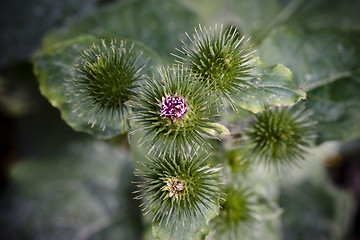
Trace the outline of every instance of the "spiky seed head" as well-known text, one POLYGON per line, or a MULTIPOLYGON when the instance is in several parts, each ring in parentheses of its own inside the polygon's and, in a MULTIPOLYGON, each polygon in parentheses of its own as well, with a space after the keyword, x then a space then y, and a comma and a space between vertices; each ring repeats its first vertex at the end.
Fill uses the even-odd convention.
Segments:
POLYGON ((141 78, 140 72, 144 65, 138 65, 137 61, 141 57, 141 53, 134 53, 133 49, 133 45, 128 45, 125 41, 121 41, 119 45, 116 40, 111 40, 109 45, 103 39, 101 44, 94 44, 82 52, 75 62, 73 72, 73 78, 66 82, 66 87, 68 98, 73 111, 79 117, 86 119, 91 126, 97 125, 103 129, 108 126, 118 126, 123 123, 124 118, 128 111, 126 104, 135 94, 134 90, 137 86, 137 83, 141 78))
POLYGON ((195 34, 191 37, 187 34, 191 45, 183 44, 182 49, 177 49, 180 54, 173 54, 180 63, 191 68, 193 72, 200 75, 202 82, 210 86, 213 93, 218 96, 226 98, 234 109, 235 107, 235 102, 240 101, 239 92, 246 91, 246 87, 251 85, 250 79, 254 76, 251 72, 253 68, 252 60, 254 51, 250 50, 248 42, 244 37, 240 37, 236 29, 232 27, 228 29, 224 30, 222 24, 219 28, 216 24, 215 28, 209 30, 204 27, 195 28, 195 34))
POLYGON ((229 188, 226 192, 226 197, 225 201, 221 204, 222 209, 219 214, 225 218, 229 220, 225 222, 232 222, 236 223, 242 221, 247 221, 251 219, 251 215, 250 213, 251 211, 249 207, 250 203, 249 200, 250 196, 248 192, 243 189, 241 190, 236 191, 232 189, 230 191, 229 188))
POLYGON ((209 94, 209 89, 198 80, 199 76, 194 74, 188 69, 179 65, 159 69, 160 78, 154 77, 148 78, 145 84, 139 89, 139 98, 133 103, 135 129, 133 133, 137 132, 141 132, 145 135, 140 140, 141 144, 147 142, 151 145, 149 149, 159 155, 166 153, 179 151, 188 152, 189 147, 194 148, 200 146, 204 147, 207 143, 205 136, 213 137, 211 130, 215 129, 214 118, 216 114, 214 102, 209 94))
POLYGON ((219 172, 220 168, 211 166, 209 159, 210 155, 196 154, 193 153, 184 155, 185 154, 167 155, 163 158, 151 157, 149 163, 144 164, 143 170, 137 170, 136 175, 140 176, 143 180, 139 185, 140 189, 138 199, 143 199, 146 211, 146 213, 150 212, 153 216, 153 221, 165 226, 196 225, 204 218, 218 209, 219 200, 221 196, 220 191, 221 184, 219 172))
POLYGON ((311 119, 312 111, 305 111, 303 107, 296 109, 292 109, 289 107, 273 107, 257 114, 256 115, 253 120, 245 130, 246 138, 250 148, 247 155, 247 158, 252 159, 256 159, 264 162, 268 165, 274 165, 278 167, 285 165, 291 166, 296 165, 298 160, 304 159, 316 136, 314 133, 314 129, 316 122, 311 119))
POLYGON ((225 200, 222 201, 220 205, 220 212, 215 218, 210 221, 210 226, 211 230, 210 234, 209 239, 242 239, 244 234, 243 230, 250 226, 255 220, 256 210, 256 202, 255 195, 248 188, 242 187, 237 188, 231 187, 227 187, 225 191, 225 200))

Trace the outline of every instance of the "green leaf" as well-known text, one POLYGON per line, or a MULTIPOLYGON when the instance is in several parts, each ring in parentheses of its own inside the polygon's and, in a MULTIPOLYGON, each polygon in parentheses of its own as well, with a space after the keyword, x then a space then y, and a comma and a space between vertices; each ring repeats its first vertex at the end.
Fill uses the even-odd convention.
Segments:
MULTIPOLYGON (((56 42, 52 45, 45 46, 36 56, 34 60, 34 72, 38 79, 40 91, 49 101, 52 105, 60 110, 61 116, 67 124, 77 131, 86 132, 100 138, 110 138, 123 132, 121 126, 108 127, 103 129, 99 126, 92 127, 88 124, 88 120, 79 117, 71 111, 70 103, 66 102, 65 87, 64 82, 71 78, 73 63, 82 51, 94 43, 99 43, 100 39, 90 35, 85 35, 79 37, 61 42, 56 42)), ((143 63, 148 58, 151 59, 147 62, 154 67, 158 65, 161 60, 157 54, 144 44, 135 42, 134 51, 142 51, 143 53, 141 57, 143 63)), ((146 70, 150 71, 151 67, 146 70)))
POLYGON ((318 136, 318 142, 320 143, 329 140, 338 140, 346 142, 354 139, 360 137, 360 83, 359 79, 351 78, 344 78, 309 92, 308 95, 308 100, 307 107, 312 109, 314 111, 313 118, 319 122, 316 129, 318 136))
POLYGON ((352 32, 338 31, 326 29, 309 30, 301 29, 296 29, 285 26, 276 29, 267 37, 261 45, 259 51, 259 56, 265 64, 269 65, 281 63, 290 68, 293 73, 294 83, 307 92, 342 78, 354 76, 359 76, 360 70, 359 66, 360 62, 359 58, 360 48, 358 47, 360 43, 360 32, 352 32))
POLYGON ((224 16, 228 10, 233 12, 232 16, 238 25, 242 33, 251 37, 256 43, 260 39, 275 25, 283 21, 289 17, 297 7, 300 1, 296 0, 290 2, 286 2, 277 0, 266 0, 268 1, 256 0, 249 1, 243 0, 228 0, 228 3, 223 11, 224 16))
POLYGON ((353 29, 360 30, 358 10, 360 6, 360 2, 356 0, 345 0, 341 1, 333 0, 315 0, 311 1, 301 0, 284 1, 278 0, 272 0, 268 1, 256 0, 251 2, 244 0, 228 0, 226 4, 222 4, 227 7, 222 13, 234 12, 229 16, 233 16, 232 22, 239 22, 239 27, 244 33, 249 34, 253 38, 255 43, 259 43, 275 28, 284 24, 289 24, 293 26, 298 26, 316 28, 326 27, 346 29, 353 29))
POLYGON ((280 62, 291 68, 294 74, 294 82, 308 92, 308 106, 314 110, 313 118, 319 122, 317 131, 319 136, 318 142, 337 139, 345 141, 353 139, 360 136, 360 80, 360 32, 350 31, 344 31, 328 29, 306 30, 296 30, 289 27, 283 27, 275 30, 263 43, 260 48, 260 55, 265 63, 270 64, 276 62, 280 62))
POLYGON ((224 24, 225 26, 236 25, 241 33, 251 37, 255 43, 260 43, 269 33, 273 29, 285 23, 296 26, 305 26, 314 28, 329 27, 345 29, 353 29, 360 30, 358 10, 360 6, 360 2, 356 0, 345 0, 341 1, 333 0, 315 0, 311 1, 299 0, 286 1, 276 0, 255 0, 251 1, 243 0, 216 0, 212 1, 202 0, 184 0, 185 4, 190 8, 197 13, 203 25, 224 24))
POLYGON ((175 52, 175 47, 179 47, 181 43, 179 40, 185 38, 185 32, 193 29, 198 23, 196 16, 182 5, 179 1, 173 0, 166 1, 160 0, 146 1, 133 0, 129 1, 122 1, 111 4, 69 26, 65 27, 59 31, 54 32, 48 36, 44 43, 46 45, 52 45, 54 42, 61 41, 81 35, 88 34, 94 35, 103 38, 112 38, 131 39, 142 42, 157 52, 161 56, 170 59, 170 52, 175 52))
POLYGON ((98 43, 100 40, 93 36, 87 35, 55 44, 50 47, 44 48, 41 52, 37 54, 34 60, 34 72, 38 79, 40 91, 49 101, 54 107, 60 107, 66 104, 66 97, 64 94, 65 85, 64 84, 65 80, 71 78, 72 65, 76 57, 85 49, 93 43, 98 43))
POLYGON ((202 23, 207 25, 222 24, 226 26, 234 25, 238 27, 241 34, 244 34, 253 38, 275 18, 276 18, 284 7, 284 4, 278 0, 270 0, 266 1, 258 0, 249 1, 241 0, 217 0, 213 1, 201 0, 184 0, 185 4, 195 11, 198 15, 202 23))
POLYGON ((15 228, 16 232, 9 236, 9 239, 24 239, 29 238, 42 239, 73 239, 82 240, 96 238, 102 239, 131 240, 140 239, 142 234, 141 215, 137 201, 133 200, 133 192, 136 187, 132 184, 134 180, 133 169, 125 149, 111 146, 101 141, 88 140, 83 142, 73 141, 65 144, 65 149, 62 154, 55 156, 48 155, 24 159, 13 166, 10 176, 13 188, 11 201, 14 211, 7 217, 6 224, 7 228, 15 228))
POLYGON ((359 10, 360 8, 360 2, 356 0, 344 0, 340 1, 334 0, 314 0, 312 1, 302 1, 301 8, 293 14, 289 22, 293 24, 316 28, 320 28, 327 27, 344 29, 348 30, 353 29, 360 30, 360 25, 358 24, 360 20, 359 10))
POLYGON ((240 107, 255 113, 262 111, 272 106, 291 106, 300 100, 306 98, 306 93, 292 85, 292 74, 290 70, 284 66, 280 64, 270 67, 265 66, 257 57, 256 60, 256 67, 254 70, 255 75, 262 76, 251 80, 254 85, 245 87, 249 89, 245 92, 242 92, 239 98, 243 100, 240 103, 240 107))

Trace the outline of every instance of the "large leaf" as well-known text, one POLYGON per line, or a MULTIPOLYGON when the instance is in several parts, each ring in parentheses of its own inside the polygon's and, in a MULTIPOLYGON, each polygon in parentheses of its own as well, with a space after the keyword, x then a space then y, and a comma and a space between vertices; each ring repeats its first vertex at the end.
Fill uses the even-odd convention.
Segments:
POLYGON ((40 91, 49 101, 54 107, 60 107, 66 103, 66 97, 64 94, 65 84, 64 86, 65 80, 70 79, 71 77, 72 66, 76 57, 85 49, 94 43, 98 43, 99 39, 89 35, 77 38, 55 44, 51 47, 45 48, 42 52, 37 54, 34 63, 34 72, 38 79, 40 91))
POLYGON ((241 33, 251 37, 255 43, 260 43, 269 33, 272 29, 285 23, 298 26, 317 27, 335 27, 345 29, 360 29, 359 21, 360 17, 358 13, 360 2, 356 0, 345 0, 341 1, 333 0, 315 0, 311 1, 299 0, 286 1, 278 0, 255 0, 251 1, 243 0, 216 0, 212 1, 200 0, 184 0, 185 4, 195 11, 198 15, 202 24, 211 25, 216 24, 234 25, 238 27, 241 33))
MULTIPOLYGON (((74 60, 79 56, 80 52, 94 43, 100 42, 99 38, 89 35, 85 35, 79 37, 61 42, 57 42, 52 45, 47 45, 36 57, 34 61, 34 71, 38 79, 40 91, 50 102, 53 106, 60 109, 62 118, 75 130, 90 133, 100 138, 108 138, 124 132, 121 126, 107 127, 103 129, 98 125, 91 127, 88 123, 87 119, 81 118, 72 112, 71 103, 66 102, 65 88, 64 84, 66 80, 71 79, 71 76, 74 60)), ((143 44, 136 42, 135 41, 134 50, 138 52, 143 52, 141 59, 143 60, 138 62, 139 66, 149 58, 148 64, 154 67, 158 66, 161 60, 155 52, 143 44)), ((152 71, 151 66, 146 71, 152 71)))
POLYGON ((300 100, 305 98, 306 96, 305 92, 295 87, 292 82, 292 74, 290 70, 284 66, 280 64, 270 67, 266 66, 257 58, 256 67, 254 70, 254 75, 260 76, 255 79, 252 79, 253 85, 247 87, 246 91, 239 93, 241 97, 240 107, 255 113, 259 112, 271 106, 291 106, 300 100))
POLYGON ((170 52, 174 52, 175 47, 181 46, 180 38, 185 37, 185 31, 192 30, 194 26, 198 23, 196 18, 192 12, 185 8, 182 4, 175 0, 166 1, 160 0, 145 1, 135 0, 129 1, 120 1, 119 3, 111 4, 107 7, 102 9, 94 14, 84 18, 80 21, 51 34, 44 41, 44 45, 51 45, 57 41, 61 41, 84 34, 89 34, 104 37, 116 37, 124 39, 127 38, 142 42, 154 50, 163 57, 170 58, 170 52))
POLYGON ((302 0, 299 9, 295 12, 291 18, 290 17, 289 23, 299 26, 299 25, 304 26, 315 28, 321 28, 325 27, 338 28, 346 30, 360 30, 360 25, 358 24, 360 20, 359 10, 360 8, 360 1, 354 0, 344 0, 340 1, 334 0, 318 0, 306 1, 302 0))
POLYGON ((319 142, 332 139, 347 140, 360 136, 360 85, 359 81, 360 73, 360 32, 353 32, 329 30, 325 29, 321 30, 297 30, 287 27, 282 27, 274 31, 262 44, 259 51, 263 61, 268 64, 279 62, 289 67, 294 72, 294 82, 299 86, 308 91, 308 106, 314 110, 314 118, 319 121, 318 128, 319 142))
POLYGON ((89 141, 83 142, 69 142, 62 154, 55 156, 48 155, 31 159, 25 159, 13 166, 11 173, 11 179, 13 187, 10 209, 2 208, 1 227, 4 239, 29 239, 50 240, 73 239, 81 240, 90 239, 140 239, 142 231, 141 219, 137 201, 133 200, 134 185, 130 182, 134 180, 132 166, 124 149, 114 147, 100 141, 89 141))
POLYGON ((317 131, 319 143, 329 140, 339 140, 346 142, 354 139, 360 137, 360 83, 359 79, 349 78, 345 78, 309 92, 308 95, 309 100, 307 106, 314 111, 314 117, 318 122, 317 131))
POLYGON ((306 91, 311 90, 342 78, 354 76, 359 76, 360 70, 360 62, 359 58, 360 50, 359 46, 360 40, 360 32, 354 32, 339 31, 324 29, 311 30, 301 29, 296 29, 284 26, 276 29, 267 37, 261 45, 259 50, 259 54, 263 62, 268 65, 281 63, 290 68, 293 73, 294 83, 306 91))
POLYGON ((276 18, 285 6, 280 0, 271 0, 267 1, 257 0, 250 1, 240 0, 217 0, 213 1, 199 0, 186 0, 185 3, 198 14, 202 24, 210 25, 219 24, 223 24, 226 26, 233 25, 237 26, 242 34, 255 38, 272 20, 276 18))

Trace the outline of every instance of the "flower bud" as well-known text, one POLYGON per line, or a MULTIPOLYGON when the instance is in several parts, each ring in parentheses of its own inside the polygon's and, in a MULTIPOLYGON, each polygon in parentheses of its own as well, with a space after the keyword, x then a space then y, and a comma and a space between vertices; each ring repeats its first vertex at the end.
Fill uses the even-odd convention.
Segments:
POLYGON ((198 80, 198 76, 190 72, 189 70, 179 65, 171 67, 159 69, 160 78, 149 78, 139 91, 139 97, 133 105, 134 113, 135 132, 142 132, 143 136, 139 142, 144 143, 149 142, 151 149, 159 155, 166 153, 173 153, 179 150, 186 154, 192 148, 204 147, 208 144, 204 136, 212 137, 217 126, 214 122, 215 112, 214 108, 215 104, 209 94, 209 89, 198 80))
POLYGON ((247 42, 244 37, 240 38, 236 29, 232 27, 228 30, 224 30, 222 25, 219 30, 217 26, 213 29, 207 29, 200 26, 197 30, 195 27, 195 34, 191 37, 187 35, 192 45, 183 44, 182 49, 177 49, 180 55, 174 54, 178 62, 189 68, 195 73, 201 76, 201 81, 210 87, 213 95, 227 99, 233 108, 235 108, 235 102, 240 101, 239 96, 239 92, 246 91, 247 86, 251 85, 250 79, 253 77, 251 71, 253 67, 252 63, 253 53, 247 46, 247 42))
POLYGON ((83 51, 74 64, 73 78, 67 81, 66 88, 69 102, 73 112, 79 117, 84 118, 93 127, 96 125, 103 129, 108 126, 115 126, 124 125, 124 118, 128 111, 126 103, 135 96, 134 90, 137 86, 137 83, 141 77, 139 73, 144 65, 137 66, 137 62, 142 53, 138 54, 133 53, 133 45, 128 48, 126 46, 126 42, 121 41, 119 46, 114 39, 108 45, 103 39, 101 45, 95 44, 83 51))
POLYGON ((210 166, 209 155, 198 155, 193 153, 184 155, 179 153, 175 155, 167 155, 163 158, 154 157, 150 159, 150 163, 145 163, 143 170, 137 171, 136 175, 141 176, 143 180, 139 185, 140 189, 140 194, 136 199, 143 199, 146 213, 151 212, 153 215, 153 220, 162 225, 169 226, 183 224, 196 225, 209 214, 217 210, 220 196, 220 185, 219 168, 210 166))
POLYGON ((294 110, 289 107, 273 107, 257 114, 256 115, 245 131, 247 138, 247 142, 250 148, 248 152, 247 157, 251 159, 256 159, 264 162, 268 165, 273 165, 277 166, 284 165, 295 165, 299 159, 304 159, 312 143, 315 138, 314 129, 316 122, 310 119, 312 112, 301 109, 294 110))

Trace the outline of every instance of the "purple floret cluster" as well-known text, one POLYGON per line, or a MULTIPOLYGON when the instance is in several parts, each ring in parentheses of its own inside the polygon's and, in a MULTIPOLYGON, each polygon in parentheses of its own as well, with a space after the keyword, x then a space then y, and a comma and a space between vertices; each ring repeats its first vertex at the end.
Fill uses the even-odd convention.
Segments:
POLYGON ((180 119, 187 111, 187 106, 185 102, 182 98, 175 96, 170 96, 166 97, 162 97, 162 103, 160 104, 161 112, 161 117, 165 117, 171 120, 180 119))

